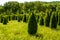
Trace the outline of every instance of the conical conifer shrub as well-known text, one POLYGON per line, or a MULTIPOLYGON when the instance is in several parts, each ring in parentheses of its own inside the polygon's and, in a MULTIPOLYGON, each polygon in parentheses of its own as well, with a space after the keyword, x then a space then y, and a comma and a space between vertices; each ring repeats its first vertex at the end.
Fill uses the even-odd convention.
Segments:
POLYGON ((37 22, 34 14, 32 14, 29 21, 28 26, 28 33, 32 35, 36 34, 37 30, 37 26, 38 28, 37 23, 37 22))

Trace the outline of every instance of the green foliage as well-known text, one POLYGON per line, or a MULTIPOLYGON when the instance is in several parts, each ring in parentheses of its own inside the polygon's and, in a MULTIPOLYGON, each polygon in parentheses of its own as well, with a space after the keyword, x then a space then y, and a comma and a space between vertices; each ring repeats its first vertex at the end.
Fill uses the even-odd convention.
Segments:
POLYGON ((40 25, 44 25, 44 18, 42 17, 40 17, 40 25))
POLYGON ((29 22, 29 19, 30 15, 28 14, 26 14, 26 22, 29 22))
POLYGON ((49 27, 50 21, 50 14, 51 13, 47 12, 45 18, 45 24, 44 22, 45 26, 49 27))
POLYGON ((58 12, 57 14, 54 12, 53 12, 51 17, 50 26, 51 28, 55 28, 56 30, 57 26, 58 20, 57 21, 58 17, 58 12))
POLYGON ((8 21, 7 17, 4 17, 3 20, 3 24, 5 24, 5 26, 8 22, 8 21))
POLYGON ((37 1, 35 2, 29 2, 21 3, 14 1, 13 2, 11 1, 7 2, 6 2, 3 7, 1 4, 0 9, 0 13, 6 12, 7 15, 12 14, 10 13, 16 14, 17 10, 19 14, 29 13, 33 13, 35 10, 35 13, 38 13, 42 11, 45 12, 47 8, 49 12, 51 9, 52 11, 52 12, 57 10, 58 12, 60 8, 59 4, 60 6, 59 2, 46 2, 48 3, 44 2, 37 1), (58 4, 58 5, 57 6, 57 4, 58 4))
POLYGON ((8 18, 10 22, 11 20, 11 16, 9 14, 8 18))
POLYGON ((22 16, 21 14, 17 16, 18 22, 22 21, 23 19, 23 14, 22 16))
POLYGON ((60 25, 60 11, 58 14, 58 25, 60 25))
POLYGON ((1 23, 3 23, 3 16, 1 14, 1 23))
POLYGON ((17 20, 17 15, 12 15, 12 20, 17 20))
POLYGON ((34 3, 33 2, 27 3, 29 2, 25 2, 24 5, 24 12, 26 13, 27 12, 28 13, 34 11, 34 3))
POLYGON ((21 18, 20 14, 19 16, 18 14, 18 22, 22 21, 20 20, 21 18))
POLYGON ((17 20, 17 15, 15 15, 15 20, 17 20))
POLYGON ((24 14, 23 17, 23 22, 28 22, 29 20, 29 16, 31 15, 27 14, 24 14))
POLYGON ((9 13, 10 11, 11 8, 12 12, 12 13, 16 14, 16 13, 19 8, 19 3, 17 2, 6 2, 4 5, 5 12, 9 13), (7 12, 8 10, 9 12, 7 12))
POLYGON ((26 15, 24 15, 23 22, 27 22, 27 18, 26 15))
POLYGON ((42 10, 40 13, 40 17, 39 22, 40 20, 39 24, 41 25, 44 25, 44 20, 45 14, 42 10))
POLYGON ((40 19, 39 13, 36 17, 37 21, 38 24, 39 21, 39 17, 40 19))
POLYGON ((37 26, 38 28, 37 23, 34 13, 33 15, 33 12, 30 18, 30 20, 28 24, 28 33, 32 35, 36 34, 37 30, 37 26))

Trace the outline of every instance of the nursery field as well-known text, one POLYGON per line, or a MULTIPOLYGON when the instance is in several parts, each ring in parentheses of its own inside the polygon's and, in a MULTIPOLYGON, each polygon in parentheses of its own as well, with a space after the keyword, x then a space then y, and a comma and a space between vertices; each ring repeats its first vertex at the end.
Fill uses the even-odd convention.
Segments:
POLYGON ((28 23, 22 22, 23 21, 19 22, 18 22, 15 20, 13 21, 8 21, 10 22, 6 24, 8 25, 2 25, 4 24, 0 23, 0 40, 60 40, 60 32, 59 25, 56 29, 52 29, 48 27, 42 26, 41 27, 38 23, 38 27, 36 35, 29 35, 28 32, 28 23))

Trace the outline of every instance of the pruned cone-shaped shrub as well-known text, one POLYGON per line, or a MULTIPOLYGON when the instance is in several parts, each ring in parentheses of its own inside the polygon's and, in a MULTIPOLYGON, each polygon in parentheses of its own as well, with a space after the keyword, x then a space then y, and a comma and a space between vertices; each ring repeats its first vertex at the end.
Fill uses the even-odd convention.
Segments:
POLYGON ((29 21, 28 26, 28 32, 31 36, 32 35, 36 34, 37 30, 37 26, 38 28, 37 23, 37 22, 34 14, 32 14, 29 21))

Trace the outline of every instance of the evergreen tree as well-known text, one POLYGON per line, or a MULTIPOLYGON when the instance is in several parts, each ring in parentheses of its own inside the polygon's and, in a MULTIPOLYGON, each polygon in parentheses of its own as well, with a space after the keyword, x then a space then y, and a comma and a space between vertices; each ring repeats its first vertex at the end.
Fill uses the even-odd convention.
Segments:
POLYGON ((37 22, 34 14, 32 14, 29 21, 28 26, 28 33, 32 35, 35 34, 36 34, 37 30, 37 22))

